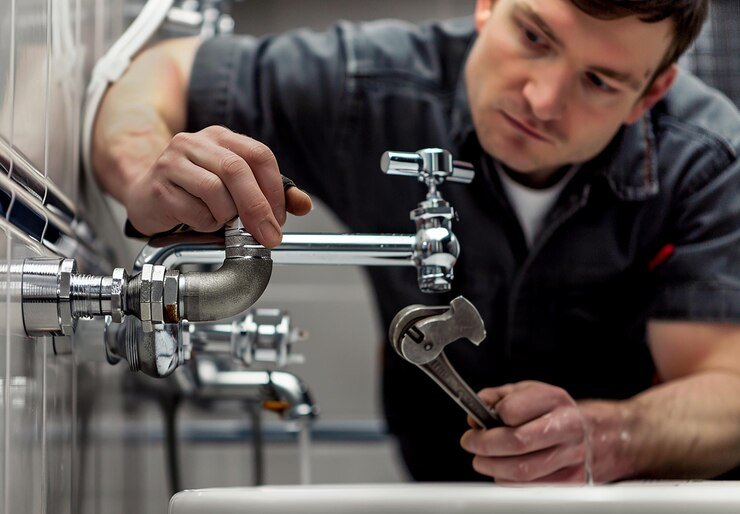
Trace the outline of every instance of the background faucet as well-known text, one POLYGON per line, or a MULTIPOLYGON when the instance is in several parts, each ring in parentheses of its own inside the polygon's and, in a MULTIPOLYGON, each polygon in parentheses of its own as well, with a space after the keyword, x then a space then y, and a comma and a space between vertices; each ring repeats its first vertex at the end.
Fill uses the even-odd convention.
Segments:
MULTIPOLYGON (((307 385, 295 375, 283 370, 286 366, 303 362, 303 357, 293 352, 294 344, 305 340, 307 336, 303 330, 292 328, 289 314, 278 309, 250 309, 244 318, 228 323, 212 323, 184 324, 180 336, 183 345, 192 356, 185 367, 174 376, 182 396, 202 404, 237 400, 243 404, 251 419, 254 485, 262 485, 265 479, 262 410, 276 412, 283 421, 293 424, 298 432, 299 444, 307 444, 311 427, 320 411, 307 385)), ((168 449, 169 468, 174 491, 179 489, 179 477, 176 430, 170 430, 168 449)), ((308 455, 302 455, 301 474, 303 484, 310 481, 308 455)), ((176 423, 173 411, 170 423, 176 423)))

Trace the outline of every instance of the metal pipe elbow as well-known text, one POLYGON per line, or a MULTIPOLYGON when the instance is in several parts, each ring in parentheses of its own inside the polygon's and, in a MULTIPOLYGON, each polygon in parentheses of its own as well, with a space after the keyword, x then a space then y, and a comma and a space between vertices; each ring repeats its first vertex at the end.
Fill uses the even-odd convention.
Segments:
POLYGON ((227 258, 218 270, 211 272, 193 272, 181 274, 179 278, 179 308, 181 318, 194 322, 219 320, 237 315, 244 312, 256 302, 265 290, 271 277, 272 261, 269 257, 251 257, 227 258))

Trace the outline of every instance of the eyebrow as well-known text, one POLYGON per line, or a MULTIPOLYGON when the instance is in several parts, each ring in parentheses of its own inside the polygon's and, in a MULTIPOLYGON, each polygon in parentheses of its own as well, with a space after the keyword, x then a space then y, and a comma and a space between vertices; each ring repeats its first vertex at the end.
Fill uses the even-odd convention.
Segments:
POLYGON ((628 73, 621 72, 608 68, 597 66, 590 67, 591 71, 595 72, 613 79, 618 82, 625 84, 635 91, 642 91, 642 83, 632 75, 628 73))
MULTIPOLYGON (((513 7, 513 13, 523 15, 536 25, 553 43, 562 48, 566 46, 549 25, 530 5, 516 2, 513 7)), ((590 70, 610 78, 616 81, 624 84, 636 91, 642 91, 642 83, 630 73, 622 72, 613 69, 600 66, 591 66, 590 70)))

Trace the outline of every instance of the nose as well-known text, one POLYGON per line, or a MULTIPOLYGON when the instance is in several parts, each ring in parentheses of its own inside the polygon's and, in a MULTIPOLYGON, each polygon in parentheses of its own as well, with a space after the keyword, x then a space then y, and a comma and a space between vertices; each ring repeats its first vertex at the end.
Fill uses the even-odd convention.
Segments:
POLYGON ((523 89, 523 94, 529 104, 531 111, 538 120, 547 122, 559 120, 564 114, 569 83, 565 72, 553 66, 544 67, 532 74, 523 89))

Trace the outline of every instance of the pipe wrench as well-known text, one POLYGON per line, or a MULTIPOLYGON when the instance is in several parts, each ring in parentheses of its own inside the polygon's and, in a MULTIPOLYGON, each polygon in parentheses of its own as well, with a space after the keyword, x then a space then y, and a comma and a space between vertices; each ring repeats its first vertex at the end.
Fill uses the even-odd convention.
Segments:
POLYGON ((416 365, 430 376, 450 397, 458 403, 481 428, 488 429, 504 425, 496 413, 476 395, 467 383, 460 377, 444 354, 444 350, 447 345, 463 338, 477 345, 482 342, 486 334, 482 318, 474 306, 465 297, 459 296, 447 306, 434 306, 412 305, 403 309, 394 317, 389 329, 390 340, 394 349, 402 358, 416 365))

